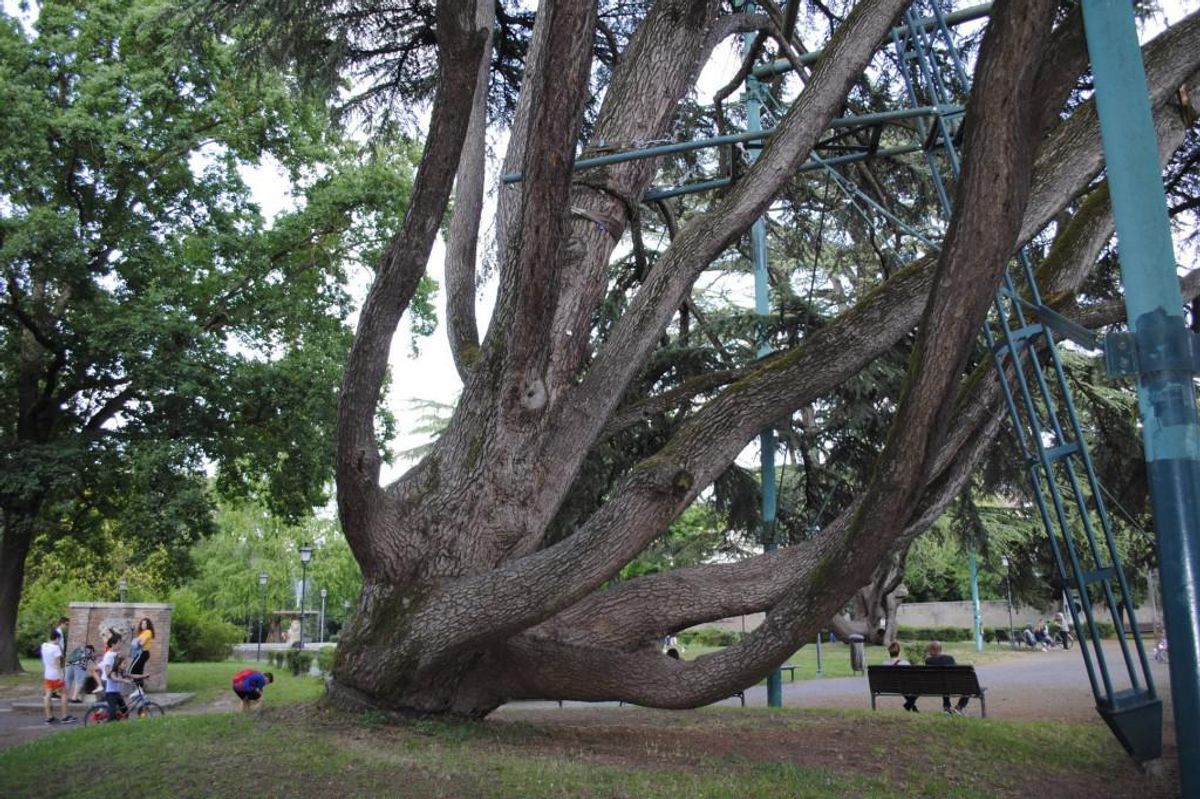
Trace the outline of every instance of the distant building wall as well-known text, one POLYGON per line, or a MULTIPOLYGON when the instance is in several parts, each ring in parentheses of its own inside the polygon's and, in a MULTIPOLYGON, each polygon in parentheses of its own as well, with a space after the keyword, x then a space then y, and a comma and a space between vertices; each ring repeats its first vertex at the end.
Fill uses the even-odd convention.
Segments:
POLYGON ((131 640, 142 618, 149 618, 155 629, 155 636, 151 645, 151 656, 146 667, 148 676, 145 682, 147 692, 165 691, 173 605, 156 603, 123 603, 71 602, 69 608, 68 645, 69 649, 91 643, 95 648, 98 658, 102 657, 109 629, 122 635, 119 653, 127 659, 131 640))
MULTIPOLYGON (((973 604, 969 601, 948 602, 904 603, 900 605, 897 616, 899 625, 919 627, 946 626, 970 628, 973 624, 973 604)), ((987 628, 1006 628, 1009 622, 1007 601, 1002 600, 980 601, 983 626, 987 628)), ((1042 619, 1050 621, 1061 608, 1040 609, 1035 607, 1014 605, 1012 613, 1012 625, 1018 629, 1042 619)), ((1097 621, 1111 621, 1110 615, 1104 606, 1094 606, 1093 610, 1097 621)))
MULTIPOLYGON (((969 601, 947 601, 949 602, 903 603, 898 608, 897 621, 900 626, 917 627, 945 626, 967 628, 973 627, 973 604, 969 601)), ((1007 628, 1009 622, 1007 602, 1002 599, 980 602, 984 628, 1007 628)), ((762 623, 765 614, 755 613, 698 625, 698 628, 716 628, 735 631, 751 631, 762 623)), ((1027 606, 1013 606, 1012 624, 1017 629, 1041 619, 1052 620, 1059 607, 1045 610, 1027 606)), ((1095 605, 1093 609, 1097 621, 1111 621, 1111 617, 1104 605, 1095 605)))

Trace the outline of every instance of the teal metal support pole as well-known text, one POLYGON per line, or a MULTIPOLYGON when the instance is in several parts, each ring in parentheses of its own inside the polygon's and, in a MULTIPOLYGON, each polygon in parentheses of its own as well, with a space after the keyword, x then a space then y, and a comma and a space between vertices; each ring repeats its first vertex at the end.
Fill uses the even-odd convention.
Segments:
POLYGON ((1083 0, 1085 29, 1095 77, 1097 104, 1118 239, 1127 314, 1137 346, 1139 402, 1157 540, 1167 634, 1170 645, 1170 671, 1182 796, 1200 796, 1200 423, 1197 418, 1190 340, 1184 319, 1146 82, 1131 4, 1126 0, 1083 0))
POLYGON ((973 613, 973 626, 975 642, 977 651, 983 651, 983 636, 981 610, 979 592, 977 558, 974 548, 969 551, 969 567, 973 613))
MULTIPOLYGON (((755 310, 760 319, 758 356, 763 357, 770 353, 767 331, 767 318, 770 314, 767 263, 767 242, 765 221, 760 216, 751 227, 751 247, 754 271, 755 293, 755 310)), ((765 552, 775 551, 778 546, 775 536, 776 509, 777 505, 775 466, 775 437, 773 429, 768 428, 760 434, 761 479, 762 487, 762 536, 765 552)), ((758 80, 752 75, 746 79, 746 94, 747 134, 757 134, 762 130, 758 80)), ((768 707, 782 707, 782 677, 780 669, 774 669, 767 678, 768 707)), ((744 49, 748 54, 754 38, 751 34, 744 38, 744 49)), ((754 10, 754 2, 746 2, 744 8, 748 13, 754 10)), ((758 150, 751 150, 750 159, 755 161, 758 150)))

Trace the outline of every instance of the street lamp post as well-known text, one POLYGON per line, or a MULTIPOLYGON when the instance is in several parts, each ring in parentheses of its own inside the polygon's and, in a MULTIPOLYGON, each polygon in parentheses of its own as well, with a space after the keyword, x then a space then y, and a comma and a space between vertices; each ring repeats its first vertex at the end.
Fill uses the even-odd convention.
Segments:
POLYGON ((124 604, 126 600, 126 591, 128 587, 128 582, 126 578, 123 577, 118 579, 117 585, 119 593, 119 601, 124 604))
POLYGON ((1010 648, 1015 648, 1015 643, 1012 610, 1011 581, 1011 575, 1010 562, 1008 556, 1002 556, 1001 561, 1006 571, 1006 583, 1007 603, 1009 622, 1009 633, 1010 648))
POLYGON ((299 550, 300 557, 302 564, 302 573, 301 596, 299 620, 300 628, 299 649, 304 650, 304 621, 306 598, 306 577, 307 567, 312 557, 313 551, 311 546, 307 545, 302 545, 299 550))
POLYGON ((325 636, 325 613, 326 607, 327 589, 323 587, 320 591, 321 603, 319 637, 319 642, 324 644, 325 636))
POLYGON ((256 660, 261 661, 266 602, 265 591, 269 576, 265 571, 258 574, 258 583, 260 590, 260 615, 258 629, 258 642, 256 660))

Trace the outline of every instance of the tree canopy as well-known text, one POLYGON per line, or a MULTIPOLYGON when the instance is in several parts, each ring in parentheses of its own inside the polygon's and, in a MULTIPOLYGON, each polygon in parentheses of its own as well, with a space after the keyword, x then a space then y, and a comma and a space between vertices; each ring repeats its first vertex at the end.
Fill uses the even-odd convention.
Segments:
POLYGON ((331 472, 336 386, 349 344, 347 272, 372 264, 401 217, 412 177, 409 143, 363 149, 339 134, 322 106, 297 95, 289 78, 279 70, 246 70, 227 35, 197 35, 167 2, 41 2, 31 29, 4 15, 0 23, 0 312, 0 669, 17 668, 12 631, 27 553, 65 535, 83 537, 116 531, 146 554, 160 546, 175 553, 213 529, 206 471, 215 469, 222 494, 258 497, 280 516, 294 519, 326 500, 331 472), (288 178, 275 188, 294 207, 272 221, 265 218, 246 181, 249 168, 275 163, 288 178))

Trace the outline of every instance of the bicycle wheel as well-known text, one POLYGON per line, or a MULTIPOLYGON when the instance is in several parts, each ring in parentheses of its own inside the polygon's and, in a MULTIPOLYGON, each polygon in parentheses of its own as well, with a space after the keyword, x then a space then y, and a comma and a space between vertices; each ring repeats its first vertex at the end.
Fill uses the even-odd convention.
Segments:
POLYGON ((88 709, 84 716, 84 726, 95 724, 101 724, 109 721, 109 710, 106 704, 97 704, 88 709))
POLYGON ((165 716, 165 711, 163 707, 152 701, 147 700, 131 712, 130 718, 136 718, 140 719, 165 716))

